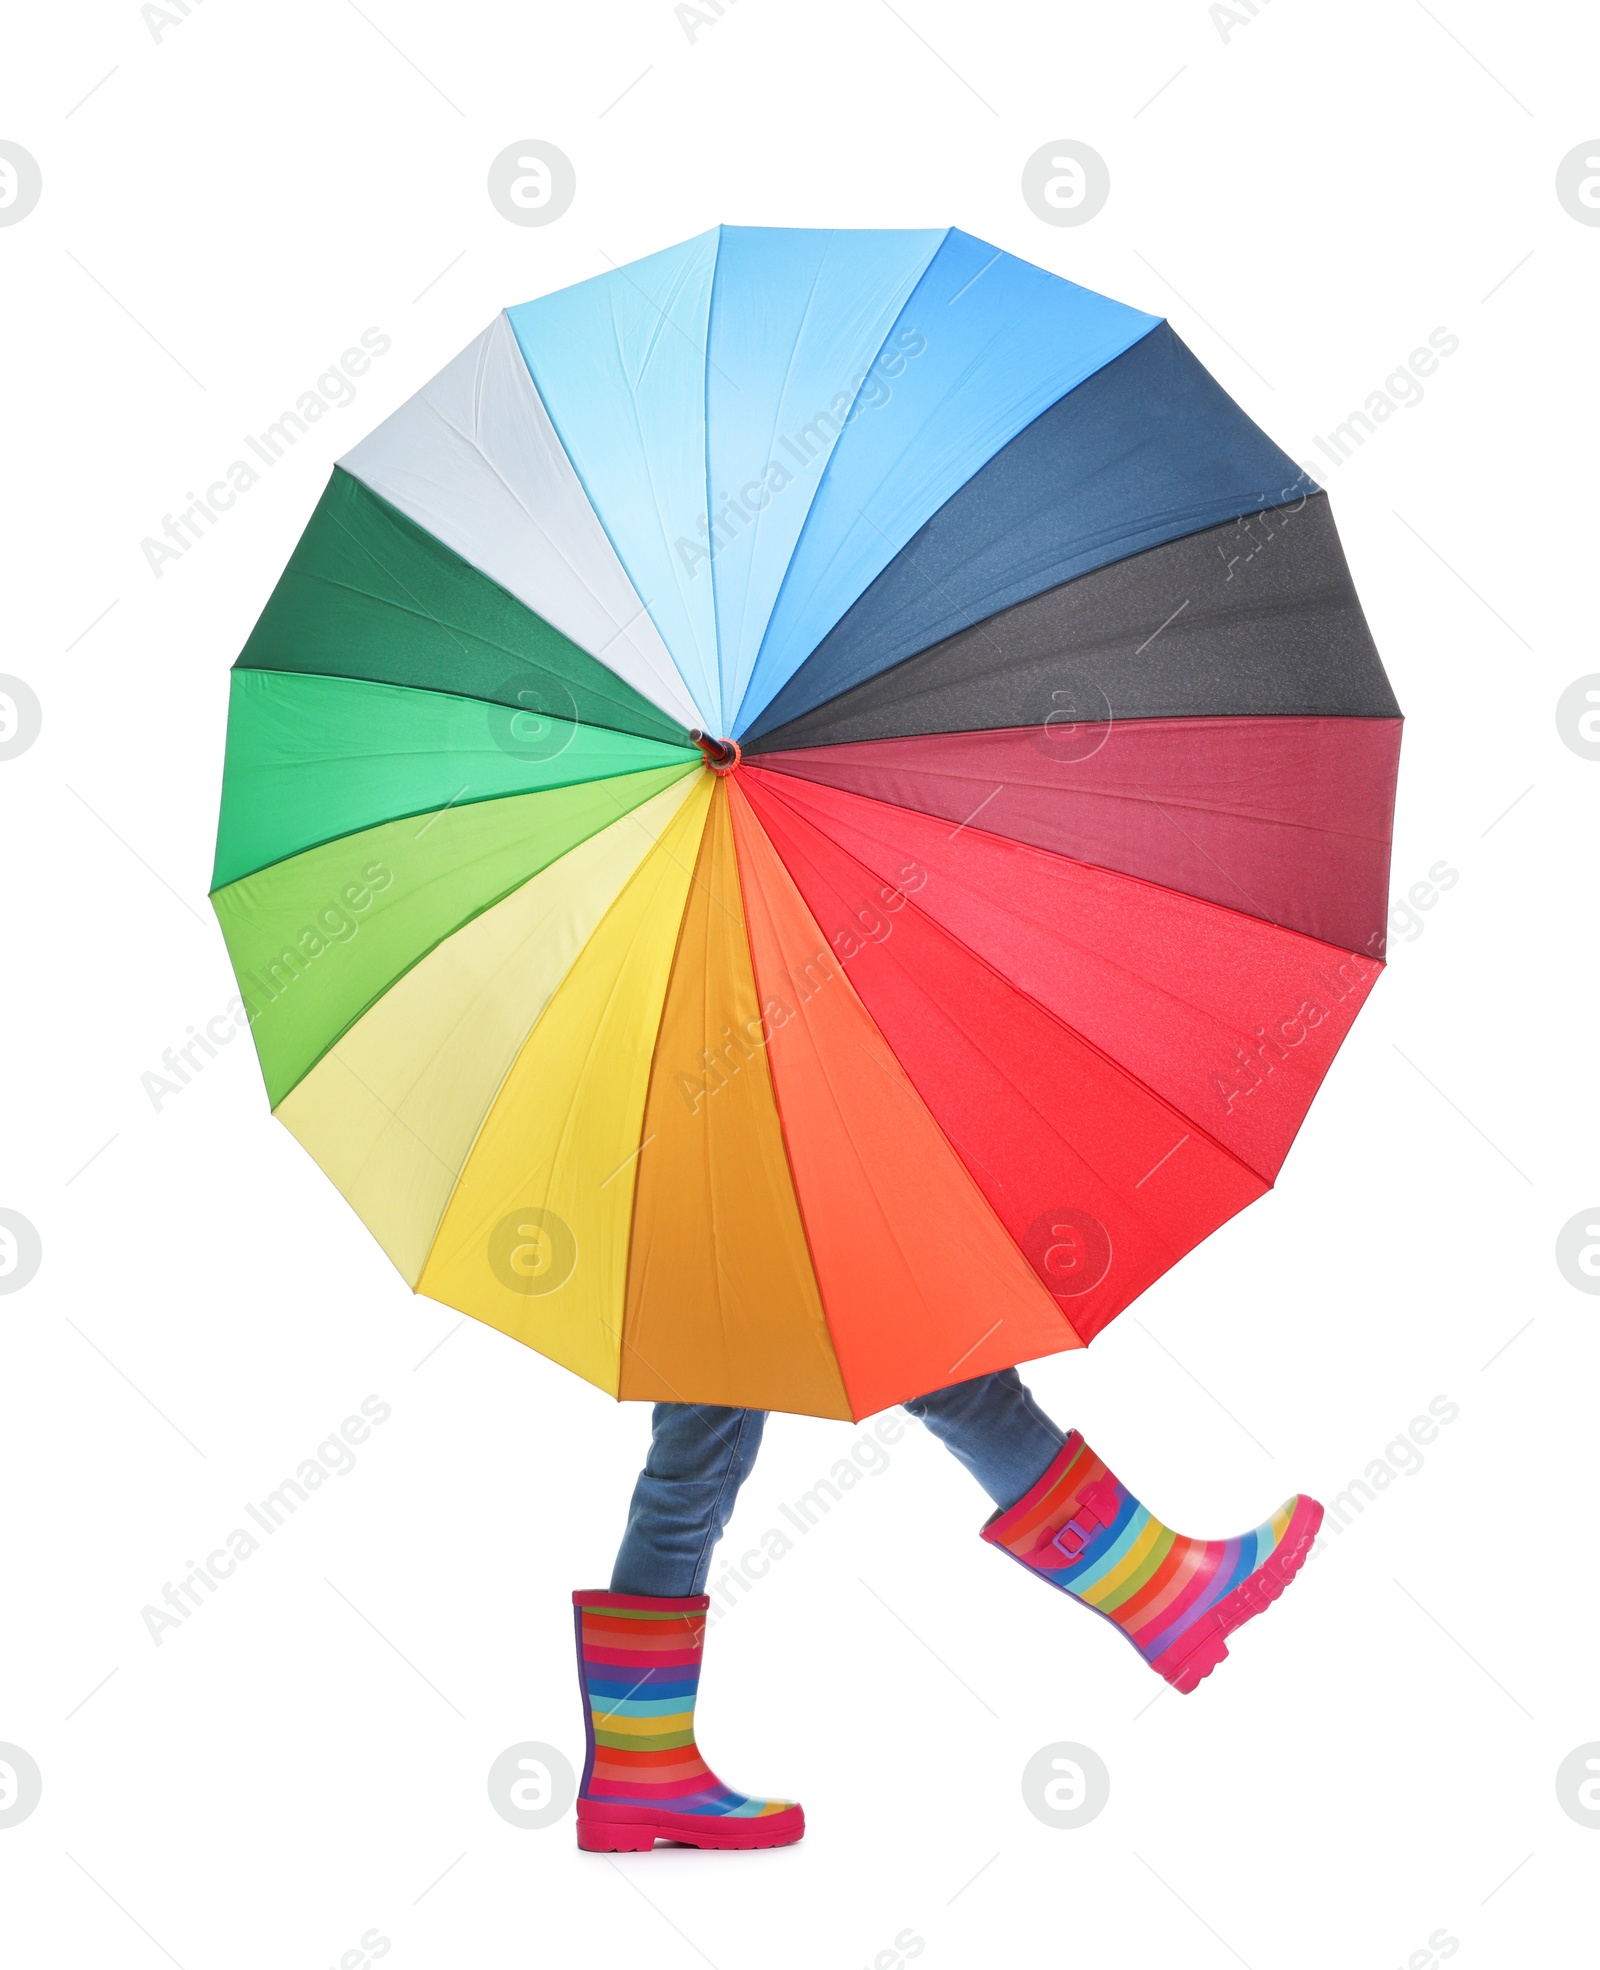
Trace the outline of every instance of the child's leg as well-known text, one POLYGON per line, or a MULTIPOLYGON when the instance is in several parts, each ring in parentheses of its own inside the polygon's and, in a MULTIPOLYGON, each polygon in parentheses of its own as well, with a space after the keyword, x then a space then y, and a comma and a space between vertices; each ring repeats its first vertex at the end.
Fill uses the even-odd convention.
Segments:
POLYGON ((744 1794, 724 1784, 702 1757, 695 1738, 695 1714, 709 1603, 703 1592, 714 1546, 759 1449, 765 1413, 707 1405, 657 1404, 646 1467, 638 1479, 610 1590, 573 1593, 580 1678, 589 1744, 577 1800, 578 1845, 593 1851, 644 1851, 659 1838, 703 1848, 762 1848, 793 1843, 805 1833, 804 1813, 796 1802, 744 1794))
POLYGON ((650 1450, 633 1494, 627 1524, 610 1583, 612 1592, 655 1597, 686 1597, 702 1595, 714 1548, 731 1514, 737 1493, 754 1463, 764 1430, 765 1412, 704 1405, 661 1403, 654 1407, 650 1450))
POLYGON ((1067 1438, 1037 1404, 1013 1367, 929 1393, 903 1404, 941 1440, 1001 1508, 1010 1508, 1031 1489, 1059 1454, 1067 1438))
POLYGON ((1304 1562, 1323 1516, 1320 1503, 1297 1494, 1254 1530, 1229 1539, 1198 1539, 1177 1533, 1150 1513, 1075 1432, 1065 1438, 1038 1407, 1013 1369, 949 1387, 906 1403, 966 1466, 999 1507, 981 1533, 1037 1575, 1117 1625, 1149 1664, 1182 1692, 1192 1691, 1227 1655, 1227 1637, 1276 1599, 1304 1562))

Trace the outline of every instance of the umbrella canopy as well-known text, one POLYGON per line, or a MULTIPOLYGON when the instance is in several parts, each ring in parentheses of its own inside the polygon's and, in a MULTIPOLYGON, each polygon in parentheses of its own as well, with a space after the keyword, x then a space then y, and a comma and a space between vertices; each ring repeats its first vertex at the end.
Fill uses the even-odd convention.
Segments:
POLYGON ((1165 324, 959 233, 722 229, 508 312, 341 461, 234 670, 213 893, 275 1113, 327 1172, 412 1288, 489 1323, 613 1394, 845 1416, 1088 1341, 1182 1254, 1268 1187, 1382 962, 1399 717, 1321 491, 1233 403, 1165 324))

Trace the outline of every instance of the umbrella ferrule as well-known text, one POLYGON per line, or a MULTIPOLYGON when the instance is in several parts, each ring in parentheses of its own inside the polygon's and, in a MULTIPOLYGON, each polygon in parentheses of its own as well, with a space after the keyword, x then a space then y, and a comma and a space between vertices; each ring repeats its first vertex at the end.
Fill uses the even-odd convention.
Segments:
POLYGON ((735 770, 742 758, 742 751, 737 742, 731 739, 716 739, 698 730, 692 730, 689 736, 702 752, 705 765, 717 774, 725 774, 735 770))

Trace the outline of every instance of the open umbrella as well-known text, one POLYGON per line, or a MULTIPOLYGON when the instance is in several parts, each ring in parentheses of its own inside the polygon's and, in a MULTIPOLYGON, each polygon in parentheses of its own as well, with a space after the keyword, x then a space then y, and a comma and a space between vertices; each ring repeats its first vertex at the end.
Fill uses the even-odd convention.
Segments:
POLYGON ((1086 1342, 1182 1254, 1268 1187, 1382 960, 1399 714, 1355 596, 1324 494, 1233 403, 1165 324, 956 232, 721 229, 508 312, 341 461, 234 670, 213 899, 249 1014, 272 1109, 327 1173, 413 1288, 503 1330, 613 1394, 858 1417, 925 1390, 1086 1342))

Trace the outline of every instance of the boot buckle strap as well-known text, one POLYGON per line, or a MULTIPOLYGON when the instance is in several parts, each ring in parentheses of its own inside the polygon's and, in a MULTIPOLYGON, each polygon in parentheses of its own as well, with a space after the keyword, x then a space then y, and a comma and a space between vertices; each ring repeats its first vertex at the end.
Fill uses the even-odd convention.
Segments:
POLYGON ((1082 1555, 1098 1530, 1109 1529, 1115 1521, 1119 1505, 1118 1486, 1108 1475, 1084 1488, 1073 1516, 1052 1535, 1047 1533, 1040 1541, 1034 1557, 1043 1564, 1056 1566, 1075 1563, 1082 1555))

